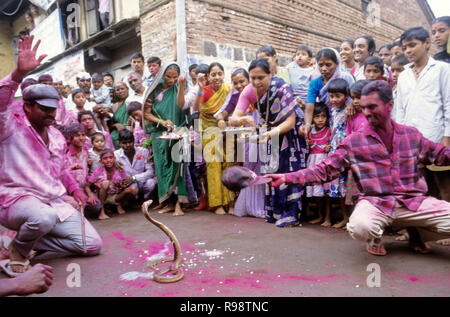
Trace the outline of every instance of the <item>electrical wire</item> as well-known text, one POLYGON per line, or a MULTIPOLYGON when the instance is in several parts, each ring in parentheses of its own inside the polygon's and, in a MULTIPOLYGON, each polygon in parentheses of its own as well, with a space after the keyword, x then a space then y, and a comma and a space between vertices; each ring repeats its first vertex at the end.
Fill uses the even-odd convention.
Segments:
POLYGON ((23 1, 24 0, 20 0, 20 2, 16 10, 12 13, 8 13, 4 11, 2 11, 3 14, 7 16, 12 16, 16 14, 20 9, 22 5, 23 1))

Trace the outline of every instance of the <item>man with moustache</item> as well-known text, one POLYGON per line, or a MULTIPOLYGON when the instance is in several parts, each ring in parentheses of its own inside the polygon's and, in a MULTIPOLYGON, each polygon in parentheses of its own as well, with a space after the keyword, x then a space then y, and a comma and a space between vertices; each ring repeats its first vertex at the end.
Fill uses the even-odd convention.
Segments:
POLYGON ((65 194, 70 194, 82 209, 86 203, 87 198, 74 179, 64 167, 64 158, 66 151, 66 140, 58 130, 52 126, 59 104, 59 95, 55 88, 41 84, 29 86, 23 92, 23 108, 15 108, 11 106, 16 90, 26 74, 35 69, 46 56, 35 57, 40 41, 32 48, 33 36, 27 36, 24 40, 19 42, 19 52, 16 70, 0 81, 0 224, 8 229, 18 231, 8 248, 10 259, 0 263, 0 267, 11 276, 24 273, 30 268, 30 259, 32 249, 43 252, 50 251, 70 255, 97 255, 100 251, 103 241, 89 222, 85 221, 85 239, 83 239, 81 227, 82 219, 80 212, 64 201, 65 194))
POLYGON ((347 229, 352 238, 367 243, 366 249, 370 254, 382 256, 387 254, 381 239, 386 228, 391 226, 398 229, 407 228, 409 235, 409 246, 415 252, 426 254, 432 251, 425 241, 436 241, 450 237, 450 203, 426 195, 428 185, 419 170, 419 163, 450 166, 450 148, 426 138, 415 128, 397 123, 389 118, 393 105, 392 89, 386 81, 374 81, 364 87, 360 103, 363 113, 370 124, 365 128, 345 138, 334 153, 321 163, 311 168, 285 174, 272 174, 264 176, 272 178, 272 186, 280 186, 284 184, 311 185, 329 182, 347 168, 351 170, 360 190, 358 201, 347 225, 347 229))

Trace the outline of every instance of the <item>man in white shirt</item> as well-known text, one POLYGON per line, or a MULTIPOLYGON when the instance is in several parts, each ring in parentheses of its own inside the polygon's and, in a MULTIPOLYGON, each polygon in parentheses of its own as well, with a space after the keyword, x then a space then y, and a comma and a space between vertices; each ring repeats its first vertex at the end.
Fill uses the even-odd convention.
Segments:
POLYGON ((127 99, 127 102, 131 102, 136 101, 142 104, 144 100, 144 96, 146 88, 143 84, 142 77, 139 73, 135 72, 131 72, 127 77, 127 81, 132 90, 132 91, 127 99))
MULTIPOLYGON (((401 37, 401 42, 406 56, 411 63, 405 66, 405 71, 401 73, 398 80, 397 95, 397 105, 396 121, 401 124, 409 125, 416 128, 427 138, 434 142, 440 143, 446 146, 450 146, 450 66, 443 62, 437 61, 427 55, 431 45, 429 32, 421 26, 407 30, 401 37)), ((450 201, 450 170, 446 168, 439 168, 435 166, 428 166, 422 169, 425 174, 431 195, 439 197, 443 200, 450 201)))
POLYGON ((125 172, 127 177, 124 181, 124 186, 128 186, 132 184, 139 188, 139 193, 143 196, 144 200, 148 200, 156 185, 156 181, 153 164, 149 150, 139 147, 134 147, 134 137, 132 132, 126 129, 119 132, 119 143, 122 149, 115 151, 116 161, 120 163, 125 172))

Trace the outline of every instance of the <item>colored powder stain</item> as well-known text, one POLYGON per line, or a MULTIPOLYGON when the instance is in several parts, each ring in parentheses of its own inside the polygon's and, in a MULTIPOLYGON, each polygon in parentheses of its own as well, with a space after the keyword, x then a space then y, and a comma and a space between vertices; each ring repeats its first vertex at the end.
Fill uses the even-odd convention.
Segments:
POLYGON ((410 277, 409 279, 411 282, 415 282, 419 281, 419 279, 414 277, 410 277))

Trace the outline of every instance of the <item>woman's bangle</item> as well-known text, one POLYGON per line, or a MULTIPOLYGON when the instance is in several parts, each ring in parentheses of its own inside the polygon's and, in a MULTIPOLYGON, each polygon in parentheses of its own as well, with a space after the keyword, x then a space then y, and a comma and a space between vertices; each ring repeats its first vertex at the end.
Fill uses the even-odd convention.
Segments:
POLYGON ((225 119, 221 118, 220 118, 216 120, 218 121, 216 122, 225 121, 225 119))
POLYGON ((204 93, 200 91, 198 91, 197 94, 199 96, 203 96, 204 93))

